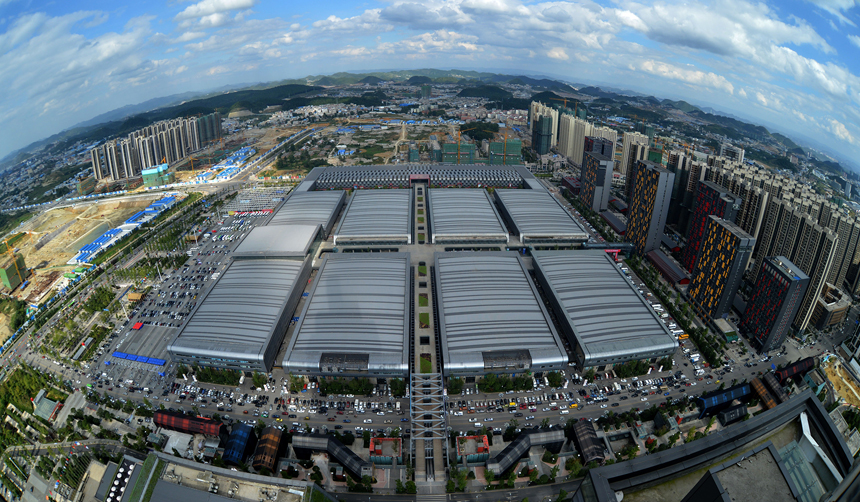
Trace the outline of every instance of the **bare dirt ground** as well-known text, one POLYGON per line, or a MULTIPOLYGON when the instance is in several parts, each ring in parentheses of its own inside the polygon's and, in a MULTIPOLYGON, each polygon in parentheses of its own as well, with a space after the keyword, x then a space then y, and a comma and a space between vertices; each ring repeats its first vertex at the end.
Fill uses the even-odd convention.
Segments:
POLYGON ((833 388, 839 397, 844 399, 846 403, 850 404, 856 407, 860 407, 860 388, 857 383, 848 372, 843 372, 839 360, 831 359, 831 363, 824 367, 824 371, 833 388))
POLYGON ((64 268, 66 263, 78 250, 73 246, 79 239, 98 227, 116 227, 132 215, 146 207, 152 201, 144 200, 119 201, 53 210, 39 215, 28 222, 28 230, 33 231, 16 244, 24 256, 26 265, 31 268, 44 269, 64 268), (75 222, 37 250, 35 245, 43 235, 59 229, 70 222, 75 222))

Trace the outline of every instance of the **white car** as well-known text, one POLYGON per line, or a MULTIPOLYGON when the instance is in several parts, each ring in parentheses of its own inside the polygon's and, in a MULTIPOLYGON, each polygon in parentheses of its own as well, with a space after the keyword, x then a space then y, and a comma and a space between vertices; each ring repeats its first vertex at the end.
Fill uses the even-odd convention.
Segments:
POLYGON ((363 423, 367 424, 372 423, 372 419, 365 419, 364 418, 363 423))
POLYGON ((642 401, 648 401, 648 398, 647 397, 643 397, 639 400, 642 401))
POLYGON ((477 422, 477 418, 470 418, 469 417, 468 422, 472 423, 477 422))

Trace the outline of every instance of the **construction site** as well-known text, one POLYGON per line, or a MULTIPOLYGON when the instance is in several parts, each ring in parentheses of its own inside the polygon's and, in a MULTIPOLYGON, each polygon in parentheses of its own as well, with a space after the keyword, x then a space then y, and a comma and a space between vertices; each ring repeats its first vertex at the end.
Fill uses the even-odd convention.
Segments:
POLYGON ((836 357, 831 357, 821 363, 821 367, 827 378, 833 390, 836 394, 837 399, 856 408, 860 408, 860 386, 851 373, 843 368, 840 360, 836 357))

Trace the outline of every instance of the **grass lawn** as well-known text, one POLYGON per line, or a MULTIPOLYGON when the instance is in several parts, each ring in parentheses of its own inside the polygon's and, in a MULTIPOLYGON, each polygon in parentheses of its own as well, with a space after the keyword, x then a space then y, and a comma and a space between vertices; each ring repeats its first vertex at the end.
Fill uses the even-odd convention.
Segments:
POLYGON ((419 295, 419 306, 422 307, 427 307, 429 304, 428 294, 424 293, 423 293, 419 295))
POLYGON ((417 197, 417 201, 419 202, 423 202, 424 198, 423 200, 423 197, 417 197))
POLYGON ((422 215, 424 214, 424 209, 418 209, 417 212, 417 214, 422 215))
POLYGON ((419 313, 419 323, 422 328, 426 328, 429 327, 429 313, 419 313))
POLYGON ((425 234, 423 233, 418 233, 418 240, 420 241, 424 241, 425 239, 425 234))
POLYGON ((422 356, 420 359, 420 372, 423 373, 431 373, 433 372, 432 365, 431 361, 423 358, 422 356))
POLYGON ((425 221, 423 217, 419 217, 417 218, 418 222, 419 223, 424 223, 425 221))
MULTIPOLYGON (((427 268, 426 265, 419 265, 418 270, 420 276, 426 276, 427 272, 427 268)), ((422 235, 424 234, 420 234, 418 235, 422 235)))

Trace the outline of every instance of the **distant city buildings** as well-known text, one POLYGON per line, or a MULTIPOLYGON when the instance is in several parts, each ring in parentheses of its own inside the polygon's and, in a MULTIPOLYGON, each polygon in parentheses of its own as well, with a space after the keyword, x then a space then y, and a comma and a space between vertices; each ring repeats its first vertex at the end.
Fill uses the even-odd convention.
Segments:
POLYGON ((176 119, 160 121, 130 133, 128 137, 107 142, 90 150, 93 171, 96 181, 104 180, 117 181, 139 176, 141 172, 164 163, 171 164, 182 160, 191 153, 199 150, 207 143, 221 138, 222 134, 220 113, 216 112, 202 117, 176 119))

